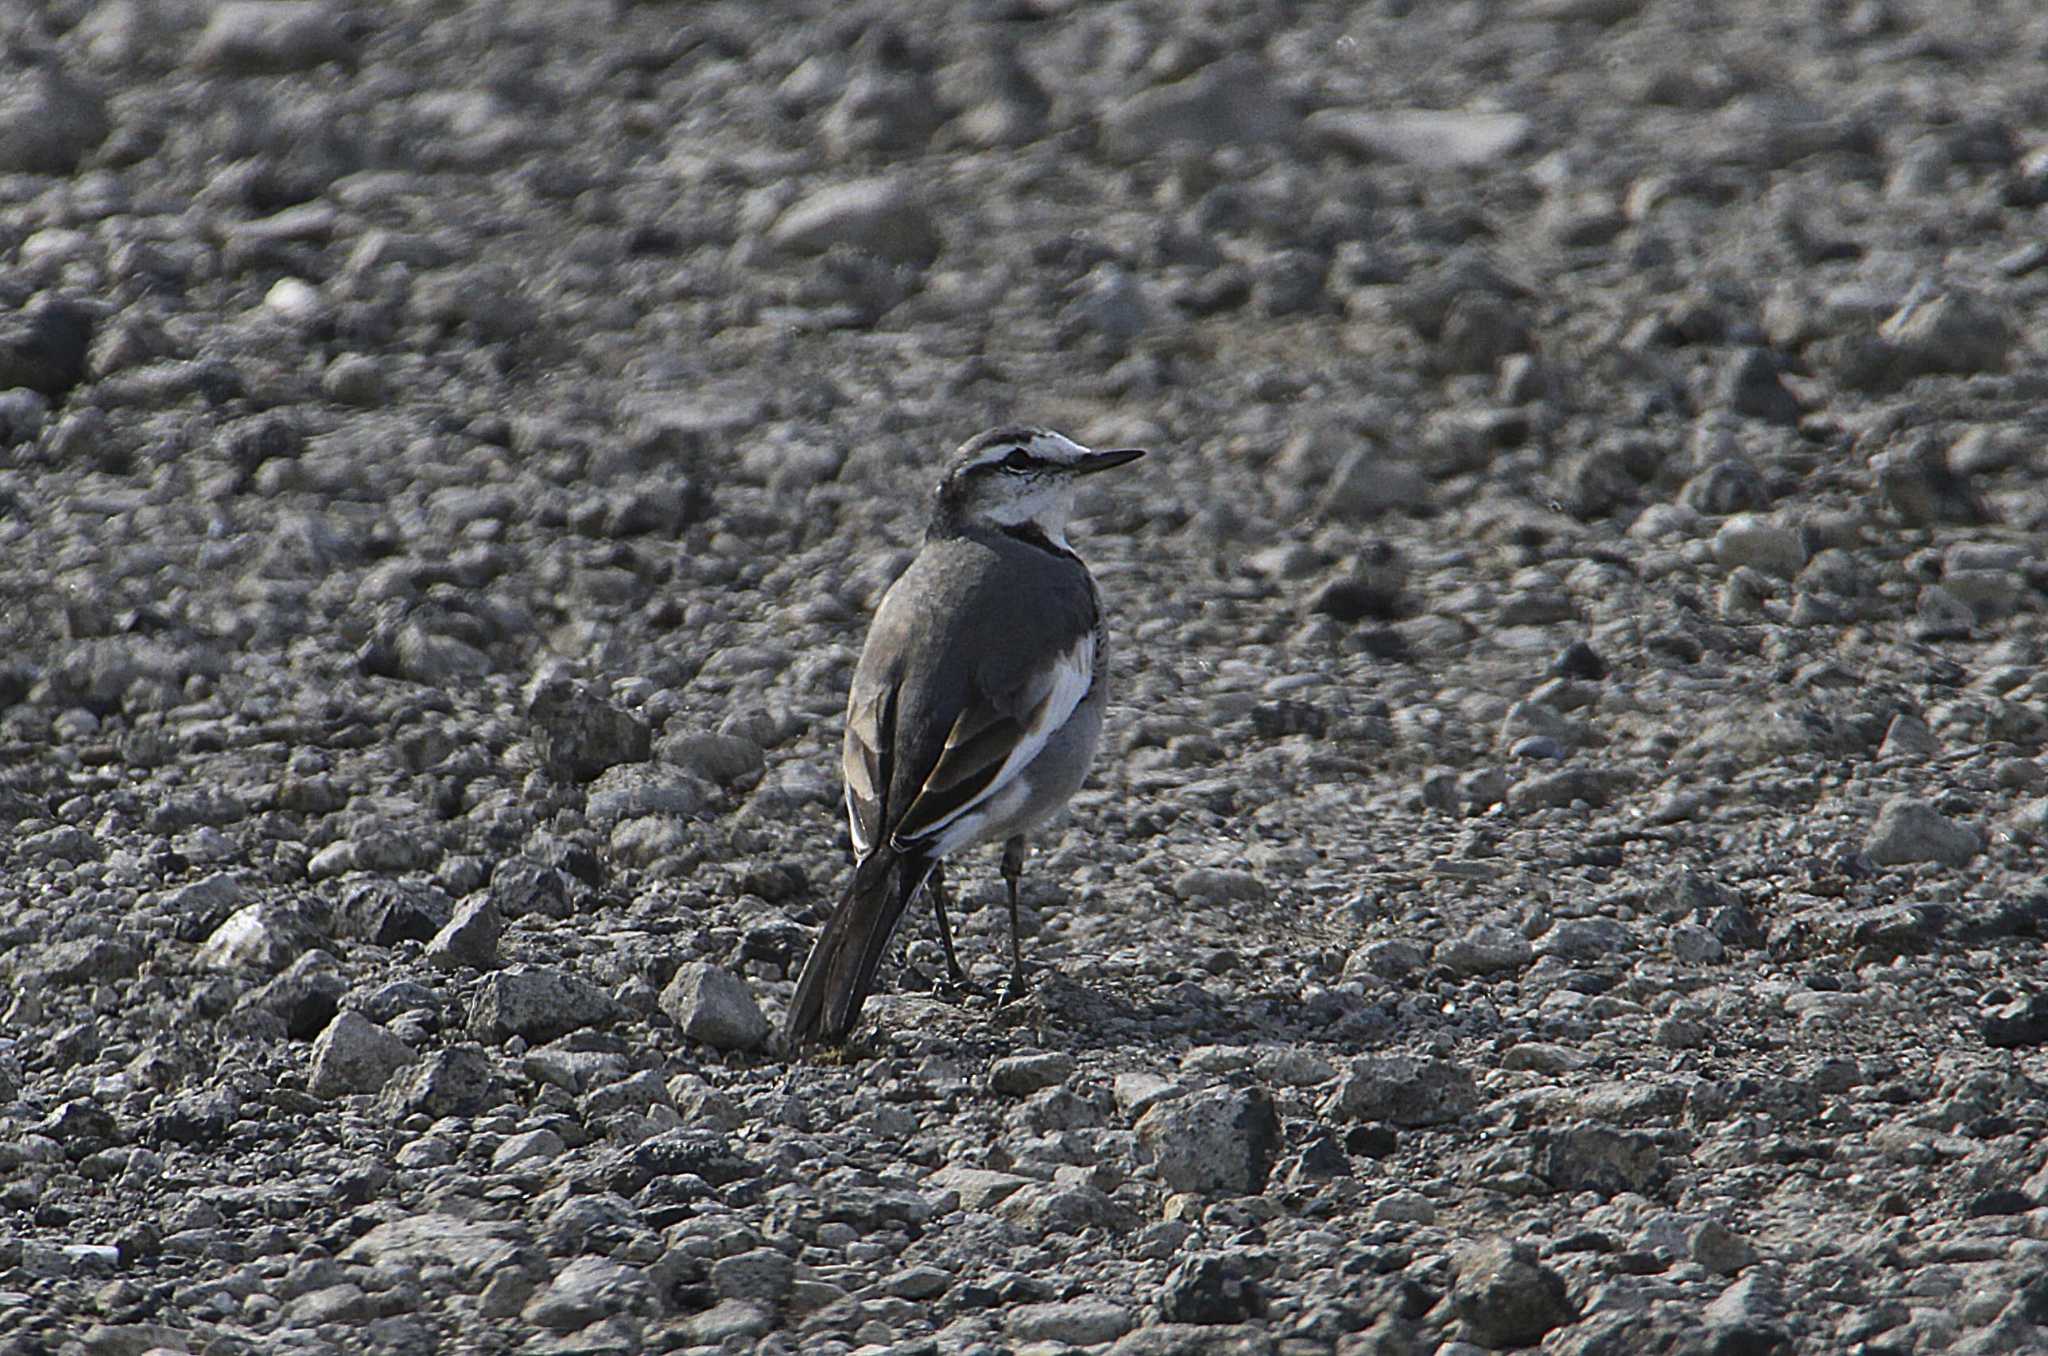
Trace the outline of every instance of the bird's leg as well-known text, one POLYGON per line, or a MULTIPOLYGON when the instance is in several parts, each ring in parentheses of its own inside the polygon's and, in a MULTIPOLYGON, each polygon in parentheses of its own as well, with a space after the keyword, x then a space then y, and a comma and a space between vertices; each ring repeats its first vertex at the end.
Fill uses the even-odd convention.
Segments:
POLYGON ((1007 887, 1012 965, 1008 984, 1001 1001, 1006 1004, 1021 998, 1028 990, 1021 953, 1018 904, 1020 879, 1026 851, 1026 839, 1021 835, 1014 835, 1005 842, 1000 870, 1007 887))
POLYGON ((943 864, 935 864, 927 880, 934 908, 939 936, 947 964, 951 985, 964 989, 970 987, 967 977, 958 960, 947 916, 947 897, 943 876, 943 864))

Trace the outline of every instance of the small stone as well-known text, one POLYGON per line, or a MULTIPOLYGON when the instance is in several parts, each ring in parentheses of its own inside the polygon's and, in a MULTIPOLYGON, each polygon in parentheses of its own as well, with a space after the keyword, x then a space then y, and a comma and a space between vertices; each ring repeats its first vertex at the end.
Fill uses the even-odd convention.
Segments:
POLYGON ((1726 950, 1721 940, 1705 927, 1690 922, 1673 925, 1667 936, 1667 942, 1674 959, 1686 964, 1713 964, 1722 961, 1726 950))
POLYGON ((514 1135, 502 1142, 492 1155, 492 1167, 494 1171, 504 1172, 526 1167, 541 1167, 567 1152, 567 1145, 561 1136, 553 1130, 544 1127, 514 1135))
POLYGON ((743 1299, 778 1305, 787 1298, 795 1279, 795 1263, 790 1257, 775 1248, 759 1247, 719 1259, 711 1267, 711 1282, 714 1292, 722 1299, 743 1299))
POLYGON ((1980 1029, 1987 1046, 2005 1049, 2048 1045, 2048 993, 2037 993, 2015 999, 1980 1019, 1980 1029))
POLYGON ((1893 381, 1900 383, 1922 375, 1938 373, 1965 374, 2003 370, 2018 333, 2003 308, 1976 293, 1958 289, 1908 301, 1879 327, 1879 336, 1887 345, 1893 361, 1893 381))
POLYGON ((499 963, 498 943, 505 926, 504 919, 488 895, 475 895, 458 904, 450 920, 427 942, 426 959, 442 970, 472 969, 482 971, 494 969, 499 963))
POLYGON ((386 401, 387 391, 382 368, 376 360, 361 354, 342 354, 331 361, 321 376, 321 391, 327 398, 337 403, 362 408, 377 408, 386 401))
POLYGON ((1718 383, 1718 392, 1722 401, 1738 414, 1783 426, 1796 425, 1802 413, 1799 401, 1783 384, 1777 364, 1767 350, 1752 347, 1738 350, 1722 368, 1718 383))
POLYGON ((396 1119, 416 1112, 432 1117, 474 1115, 490 1104, 494 1090, 491 1063, 482 1050, 469 1044, 440 1049, 403 1067, 386 1081, 379 1098, 380 1106, 396 1119))
POLYGON ((1694 1227, 1686 1239, 1687 1252, 1693 1260, 1709 1271, 1719 1275, 1735 1275, 1757 1261, 1756 1247, 1717 1220, 1706 1220, 1694 1227))
POLYGON ((576 1332, 615 1313, 650 1313, 654 1307, 653 1288, 639 1269, 608 1257, 584 1256, 572 1259, 548 1285, 535 1293, 522 1310, 522 1318, 540 1327, 562 1333, 576 1332))
POLYGON ((1431 1224, 1437 1220, 1437 1209, 1434 1203, 1420 1193, 1403 1191, 1393 1193, 1374 1202, 1371 1219, 1382 1222, 1399 1222, 1431 1224))
POLYGON ((1434 951, 1434 961, 1460 975, 1479 976, 1517 969, 1529 965, 1534 953, 1530 942, 1517 930, 1499 925, 1482 923, 1475 926, 1460 937, 1440 943, 1434 951))
POLYGON ((1742 513, 1729 518, 1716 532, 1712 546, 1716 561, 1727 569, 1746 567, 1782 578, 1792 578, 1806 565, 1807 553, 1799 533, 1791 527, 1751 513, 1742 513))
MULTIPOLYGON (((85 378, 94 322, 93 314, 77 301, 45 295, 9 315, 0 316, 0 389, 24 388, 51 401, 59 401, 85 378)), ((126 658, 95 648, 79 652, 81 659, 91 666, 126 658)), ((118 690, 92 695, 105 697, 107 705, 117 704, 123 694, 118 690)), ((0 146, 9 143, 6 129, 0 125, 0 146)))
POLYGON ((1549 1332, 1578 1318, 1561 1275, 1536 1261, 1533 1251, 1501 1239, 1473 1246, 1456 1259, 1456 1272, 1449 1296, 1450 1305, 1470 1339, 1487 1348, 1535 1346, 1549 1332))
POLYGON ((1562 1192, 1591 1191, 1610 1196, 1625 1191, 1643 1192, 1655 1182, 1661 1165, 1656 1140, 1646 1133, 1622 1131, 1591 1122, 1583 1122, 1538 1134, 1530 1170, 1562 1192))
POLYGON ((1532 135, 1534 123, 1524 114, 1421 110, 1374 111, 1331 108, 1308 115, 1305 132, 1314 144, 1370 159, 1394 160, 1432 170, 1449 171, 1492 164, 1520 150, 1532 135))
POLYGON ((1472 1074, 1463 1067, 1441 1060, 1407 1055, 1365 1056, 1352 1061, 1323 1107, 1324 1116, 1349 1121, 1385 1121, 1401 1127, 1418 1127, 1451 1123, 1477 1109, 1481 1100, 1472 1074))
POLYGON ((1884 759, 1900 758, 1918 761, 1934 755, 1939 751, 1939 743, 1926 721, 1910 713, 1902 712, 1894 716, 1887 729, 1878 756, 1884 759))
POLYGON ((979 1212, 989 1212, 1021 1187, 1032 1185, 1035 1179, 1021 1175, 961 1165, 950 1165, 933 1173, 925 1179, 925 1184, 934 1190, 957 1192, 962 1209, 979 1212))
POLYGON ((1077 1066, 1074 1056, 1061 1052, 1036 1052, 1005 1057, 996 1061, 990 1067, 989 1082, 992 1090, 1003 1095, 1021 1097, 1062 1083, 1074 1073, 1077 1066))
POLYGON ((776 1328, 776 1315, 770 1306, 744 1299, 723 1299, 708 1309, 688 1317, 681 1323, 682 1337, 691 1346, 721 1348, 732 1342, 750 1343, 776 1328))
POLYGON ((1281 1146, 1279 1121, 1271 1097, 1261 1087, 1217 1088, 1155 1106, 1140 1119, 1136 1127, 1139 1145, 1151 1155, 1160 1177, 1175 1191, 1228 1196, 1255 1195, 1261 1191, 1281 1146))
POLYGON ((320 0, 226 0, 210 7, 206 24, 191 53, 195 65, 244 74, 275 74, 307 70, 330 61, 353 64, 357 45, 349 36, 339 9, 320 0))
POLYGON ((607 992, 572 974, 546 967, 520 965, 486 976, 469 999, 467 1026, 471 1035, 485 1042, 498 1042, 516 1034, 531 1043, 542 1043, 584 1028, 602 1025, 623 1016, 622 1008, 607 992))
POLYGON ((1264 1315, 1267 1306, 1263 1292, 1239 1259, 1230 1255, 1200 1254, 1184 1259, 1168 1273, 1161 1287, 1158 1301, 1160 1317, 1167 1323, 1208 1325, 1239 1324, 1264 1315))
POLYGON ((1982 840, 1975 830, 1950 820, 1926 801, 1900 795, 1886 802, 1863 848, 1871 861, 1881 866, 1935 861, 1955 868, 1965 865, 1982 849, 1982 840))
POLYGON ((245 906, 230 916, 208 936, 194 960, 201 969, 251 969, 269 972, 283 971, 312 943, 313 932, 299 912, 281 904, 266 901, 245 906))
POLYGON ((1009 1309, 1004 1318, 1004 1327, 1010 1338, 1019 1343, 1045 1342, 1069 1346, 1090 1346, 1114 1341, 1133 1328, 1135 1320, 1130 1310, 1122 1306, 1098 1300, 1076 1300, 1072 1301, 1023 1304, 1009 1309))
MULTIPOLYGON (((96 90, 66 74, 56 62, 24 62, 10 66, 6 79, 0 82, 0 173, 70 176, 78 170, 82 161, 107 138, 111 126, 103 98, 96 90)), ((24 384, 0 379, 0 387, 24 384)), ((60 394, 37 387, 48 395, 60 394)))
POLYGON ((660 996, 660 1006, 686 1037, 718 1049, 747 1051, 758 1050, 766 1046, 771 1028, 744 982, 730 972, 711 963, 693 962, 679 968, 660 996))
POLYGON ((1097 141, 1106 154, 1127 164, 1157 156, 1177 145, 1204 151, 1255 143, 1286 143, 1296 134, 1300 116, 1275 88, 1272 72, 1255 57, 1236 55, 1217 60, 1183 79, 1130 95, 1101 114, 1097 141))
POLYGON ((374 1093, 383 1087, 393 1072, 417 1058, 414 1049, 391 1031, 353 1011, 341 1011, 314 1041, 307 1089, 313 1096, 330 1099, 353 1093, 374 1093))
POLYGON ((883 177, 824 187, 796 201, 784 211, 768 234, 769 242, 779 249, 799 255, 818 255, 837 247, 845 247, 895 263, 921 268, 936 260, 943 244, 934 222, 909 178, 883 177))
POLYGON ((1173 880, 1174 895, 1185 903, 1198 906, 1220 906, 1237 903, 1263 904, 1269 897, 1268 887, 1258 875, 1244 870, 1216 867, 1196 867, 1184 871, 1173 880))
POLYGON ((650 755, 651 732, 645 720, 608 702, 585 682, 556 676, 542 676, 529 685, 525 694, 525 713, 533 725, 537 750, 550 775, 567 782, 586 783, 619 764, 644 762, 650 755))

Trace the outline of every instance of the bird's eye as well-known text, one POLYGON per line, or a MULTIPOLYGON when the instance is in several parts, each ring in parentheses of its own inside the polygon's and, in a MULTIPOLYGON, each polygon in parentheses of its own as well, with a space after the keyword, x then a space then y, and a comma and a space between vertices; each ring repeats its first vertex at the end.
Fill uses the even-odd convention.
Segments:
POLYGON ((1015 448, 1004 458, 1001 464, 1004 469, 1015 472, 1020 472, 1030 469, 1033 463, 1032 456, 1022 448, 1015 448))

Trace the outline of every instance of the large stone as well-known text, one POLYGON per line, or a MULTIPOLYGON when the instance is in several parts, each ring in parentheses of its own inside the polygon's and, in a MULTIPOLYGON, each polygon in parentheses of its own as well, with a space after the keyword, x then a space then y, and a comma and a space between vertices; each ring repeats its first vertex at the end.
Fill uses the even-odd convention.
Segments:
POLYGON ((770 1027, 744 982, 725 968, 705 962, 692 962, 679 968, 660 996, 660 1005, 686 1038, 720 1049, 748 1051, 761 1049, 768 1042, 770 1027))
POLYGON ((1140 1145, 1151 1155, 1160 1176, 1174 1191, 1233 1196, 1259 1194, 1280 1148, 1280 1127, 1272 1099, 1263 1088, 1216 1088, 1156 1106, 1139 1119, 1136 1130, 1140 1145))

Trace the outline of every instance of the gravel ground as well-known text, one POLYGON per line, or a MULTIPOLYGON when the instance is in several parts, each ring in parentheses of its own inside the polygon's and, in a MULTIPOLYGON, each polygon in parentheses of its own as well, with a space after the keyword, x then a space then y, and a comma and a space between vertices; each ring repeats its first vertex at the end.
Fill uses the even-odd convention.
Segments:
MULTIPOLYGON (((2048 84, 2048 14, 2033 0, 1506 0, 1493 4, 817 4, 52 0, 0 13, 0 1353, 1061 1351, 1282 1353, 2016 1352, 2048 1348, 2048 758, 2048 84), (1026 873, 1027 1001, 946 1000, 929 915, 914 910, 854 1044, 791 1062, 769 1036, 847 864, 835 769, 840 707, 867 613, 911 551, 947 448, 1013 417, 1154 454, 1095 494, 1075 532, 1113 613, 1118 683, 1098 773, 1026 873)), ((994 859, 955 870, 968 963, 994 989, 1008 958, 994 859)))

